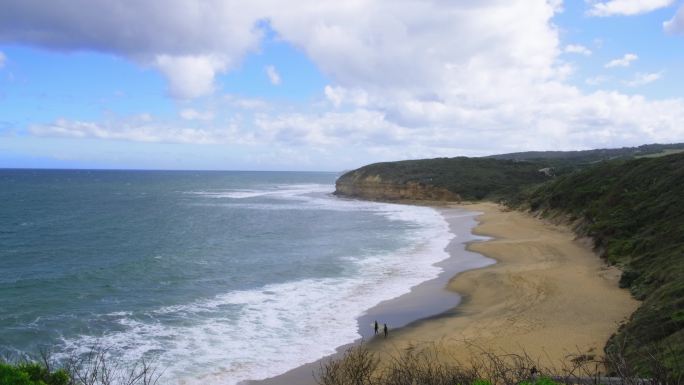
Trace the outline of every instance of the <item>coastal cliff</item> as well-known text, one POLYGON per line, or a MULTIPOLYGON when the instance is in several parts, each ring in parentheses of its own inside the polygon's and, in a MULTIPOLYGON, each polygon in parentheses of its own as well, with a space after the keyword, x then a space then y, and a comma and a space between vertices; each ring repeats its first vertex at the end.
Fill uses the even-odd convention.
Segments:
POLYGON ((371 164, 343 174, 336 182, 336 195, 372 200, 396 201, 402 200, 449 201, 472 200, 483 200, 517 202, 521 197, 520 193, 561 176, 582 170, 603 161, 629 160, 639 157, 651 157, 684 151, 684 143, 676 144, 654 144, 614 149, 602 149, 578 151, 539 151, 504 154, 478 158, 459 157, 396 161, 371 164))
POLYGON ((336 183, 336 195, 375 200, 476 201, 485 200, 504 203, 509 207, 532 212, 539 216, 574 224, 573 228, 578 236, 592 238, 595 250, 610 264, 623 269, 620 286, 629 290, 642 304, 608 341, 605 349, 608 354, 620 353, 640 373, 649 374, 648 365, 654 358, 669 370, 680 370, 678 358, 684 357, 684 222, 684 145, 644 145, 634 148, 572 152, 543 152, 508 154, 487 158, 441 158, 371 164, 346 173, 336 183))
POLYGON ((344 178, 340 178, 336 184, 336 195, 359 198, 370 200, 390 201, 409 200, 444 201, 461 201, 461 197, 457 194, 448 190, 443 187, 438 187, 415 182, 409 182, 401 184, 390 181, 383 181, 382 177, 378 175, 366 176, 356 174, 352 174, 344 178))
POLYGON ((452 201, 489 199, 496 200, 505 199, 518 193, 520 188, 549 180, 550 175, 541 171, 546 164, 537 162, 476 158, 456 157, 377 163, 365 166, 342 175, 336 182, 336 195, 372 200, 395 201, 399 200, 452 201))

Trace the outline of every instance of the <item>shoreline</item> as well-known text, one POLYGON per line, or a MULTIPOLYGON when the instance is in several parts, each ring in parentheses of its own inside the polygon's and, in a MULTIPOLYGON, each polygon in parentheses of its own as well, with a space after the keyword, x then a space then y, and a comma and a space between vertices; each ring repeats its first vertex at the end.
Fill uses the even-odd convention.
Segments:
MULTIPOLYGON (((575 354, 600 355, 607 339, 616 331, 620 322, 631 315, 638 305, 627 290, 618 288, 620 270, 608 266, 585 244, 578 240, 568 227, 548 224, 528 214, 516 211, 505 211, 495 203, 472 203, 454 205, 432 206, 448 219, 444 212, 454 208, 482 213, 476 217, 478 223, 472 229, 473 238, 465 242, 455 237, 447 248, 451 260, 454 256, 452 244, 465 245, 465 250, 493 259, 497 263, 451 274, 440 290, 461 301, 437 314, 423 316, 398 329, 392 329, 387 340, 377 338, 369 341, 366 346, 381 357, 394 354, 398 351, 426 343, 447 342, 450 348, 450 356, 466 363, 479 349, 489 349, 499 353, 524 352, 532 358, 552 367, 575 354), (476 241, 481 236, 491 237, 484 242, 476 241)), ((329 356, 267 380, 248 382, 254 385, 303 385, 314 384, 312 373, 329 356)), ((350 345, 339 347, 337 355, 350 345)))
POLYGON ((448 284, 449 289, 462 295, 463 300, 453 315, 414 324, 397 332, 391 344, 371 344, 371 350, 381 354, 386 354, 425 342, 441 341, 448 344, 450 356, 464 363, 483 349, 502 354, 523 352, 544 366, 555 367, 580 354, 600 356, 609 337, 617 330, 620 323, 631 315, 640 303, 631 297, 628 290, 619 288, 620 269, 609 266, 566 226, 550 224, 523 212, 505 210, 495 203, 474 203, 456 206, 483 212, 472 233, 492 237, 489 241, 469 243, 468 249, 495 259, 498 263, 481 269, 470 270, 456 275, 448 284))
POLYGON ((434 264, 442 269, 438 276, 423 282, 411 288, 409 292, 381 302, 366 311, 357 318, 357 327, 361 338, 337 348, 335 353, 302 365, 282 374, 262 380, 253 380, 242 382, 241 385, 278 385, 282 384, 299 385, 315 385, 312 374, 319 368, 321 363, 340 355, 349 347, 361 342, 368 343, 382 339, 373 336, 372 323, 377 319, 381 327, 383 323, 388 323, 391 334, 416 322, 435 317, 439 317, 456 309, 461 301, 460 295, 448 289, 447 285, 455 274, 496 263, 491 259, 467 250, 467 243, 487 238, 473 234, 472 230, 477 224, 476 218, 480 213, 461 207, 442 207, 428 206, 437 210, 449 225, 449 231, 454 235, 444 250, 449 254, 447 258, 434 264))

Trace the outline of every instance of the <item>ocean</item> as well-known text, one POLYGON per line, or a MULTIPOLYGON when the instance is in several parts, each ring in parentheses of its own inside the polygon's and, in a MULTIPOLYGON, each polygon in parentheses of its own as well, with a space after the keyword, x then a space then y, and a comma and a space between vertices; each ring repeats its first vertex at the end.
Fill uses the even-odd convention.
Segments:
POLYGON ((164 383, 206 383, 235 384, 244 380, 270 377, 335 352, 335 348, 359 339, 358 317, 381 302, 403 295, 420 283, 437 277, 443 269, 435 264, 448 258, 445 248, 455 236, 444 217, 434 208, 351 200, 333 196, 336 173, 264 172, 27 170, 0 170, 0 354, 11 355, 33 354, 48 346, 58 358, 87 351, 93 345, 108 347, 110 354, 131 363, 143 357, 152 358, 164 369, 164 383))

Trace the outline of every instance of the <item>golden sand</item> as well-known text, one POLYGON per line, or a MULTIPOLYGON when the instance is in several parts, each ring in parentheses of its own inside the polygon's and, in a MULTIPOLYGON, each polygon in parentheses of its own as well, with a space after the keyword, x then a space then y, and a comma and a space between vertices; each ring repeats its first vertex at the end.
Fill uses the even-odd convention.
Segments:
POLYGON ((638 304, 627 291, 618 287, 619 270, 608 266, 585 244, 576 240, 570 229, 545 222, 526 213, 505 210, 493 203, 479 203, 457 206, 468 210, 483 212, 473 233, 495 237, 491 240, 469 244, 469 249, 495 259, 498 263, 484 268, 463 272, 451 279, 448 288, 462 295, 463 301, 452 314, 424 321, 393 332, 388 340, 376 340, 369 346, 383 356, 410 346, 427 342, 441 341, 456 349, 451 349, 458 359, 467 362, 473 351, 464 347, 473 345, 500 353, 527 352, 532 358, 554 366, 575 354, 586 353, 600 355, 607 340, 618 327, 636 308, 638 304))
MULTIPOLYGON (((608 266, 584 243, 577 240, 569 228, 548 223, 523 212, 506 210, 493 203, 461 204, 455 207, 484 213, 478 217, 479 225, 472 231, 476 234, 490 236, 492 240, 469 244, 468 249, 497 260, 496 264, 458 274, 450 280, 447 288, 462 295, 462 302, 451 312, 421 321, 397 330, 391 330, 389 339, 377 338, 366 345, 381 358, 395 355, 405 348, 441 342, 449 349, 439 350, 449 354, 442 359, 455 359, 466 364, 483 349, 496 353, 527 353, 529 357, 546 367, 558 366, 579 353, 600 356, 607 340, 618 327, 639 305, 626 290, 618 288, 620 270, 608 266)), ((312 363, 258 384, 263 385, 278 384, 303 385, 314 384, 312 375, 319 367, 319 363, 312 363)))

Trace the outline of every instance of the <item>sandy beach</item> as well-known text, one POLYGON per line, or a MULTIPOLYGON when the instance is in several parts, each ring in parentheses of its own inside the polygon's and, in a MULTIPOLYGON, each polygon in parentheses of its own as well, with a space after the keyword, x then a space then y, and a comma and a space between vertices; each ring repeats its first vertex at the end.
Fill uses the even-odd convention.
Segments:
MULTIPOLYGON (((438 315, 419 320, 401 328, 391 330, 389 339, 375 338, 366 345, 381 357, 386 357, 406 348, 429 343, 440 342, 450 347, 449 355, 465 363, 480 348, 500 353, 525 352, 532 358, 547 366, 555 366, 576 354, 601 355, 606 341, 618 327, 639 305, 626 290, 618 288, 620 271, 605 264, 591 249, 586 242, 577 239, 569 228, 549 223, 522 212, 506 210, 494 203, 476 203, 452 206, 481 213, 473 234, 491 237, 491 240, 468 243, 467 249, 496 260, 496 264, 460 273, 446 281, 447 290, 462 296, 459 305, 438 315)), ((318 367, 319 363, 313 363, 258 384, 306 385, 314 383, 311 375, 318 367)), ((450 208, 442 208, 448 221, 450 208)))
POLYGON ((572 355, 582 353, 601 355, 606 341, 618 327, 636 308, 638 304, 627 291, 618 287, 620 271, 613 267, 608 267, 590 248, 587 243, 578 241, 570 229, 545 222, 526 213, 504 210, 494 203, 479 203, 459 206, 482 213, 474 233, 493 237, 490 241, 470 243, 468 249, 495 259, 498 263, 481 269, 467 271, 457 275, 448 283, 448 288, 462 295, 462 303, 451 314, 417 323, 393 332, 388 340, 376 341, 369 346, 382 355, 420 343, 441 340, 456 348, 452 353, 465 362, 472 352, 465 348, 470 344, 497 352, 527 352, 531 357, 549 365, 555 365, 572 355))

